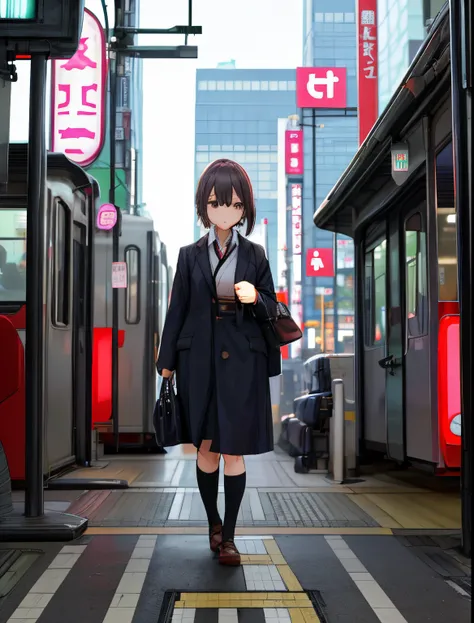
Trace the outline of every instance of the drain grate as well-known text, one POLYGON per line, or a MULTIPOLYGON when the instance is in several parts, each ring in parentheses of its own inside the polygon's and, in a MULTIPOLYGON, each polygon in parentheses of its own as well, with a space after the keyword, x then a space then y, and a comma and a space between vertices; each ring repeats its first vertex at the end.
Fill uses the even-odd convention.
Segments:
POLYGON ((265 610, 274 611, 275 623, 279 620, 280 614, 291 618, 304 616, 304 620, 313 623, 328 623, 326 612, 326 605, 320 591, 312 591, 295 593, 287 592, 283 598, 281 592, 266 592, 252 591, 229 593, 195 592, 165 591, 159 617, 157 623, 219 623, 222 619, 222 615, 229 616, 231 611, 235 611, 237 616, 231 619, 237 623, 247 623, 267 620, 265 610), (273 593, 277 602, 283 601, 283 605, 275 605, 272 599, 273 593), (216 603, 222 598, 222 605, 218 607, 216 603))
POLYGON ((38 559, 43 553, 39 551, 29 550, 7 549, 9 550, 0 550, 0 600, 4 598, 9 594, 22 578, 28 570, 38 559))

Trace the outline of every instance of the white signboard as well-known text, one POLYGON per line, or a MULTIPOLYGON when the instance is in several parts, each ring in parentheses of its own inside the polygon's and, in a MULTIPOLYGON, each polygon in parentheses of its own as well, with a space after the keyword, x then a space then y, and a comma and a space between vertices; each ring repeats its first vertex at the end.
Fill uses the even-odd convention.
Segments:
POLYGON ((126 262, 114 262, 112 265, 112 288, 127 288, 127 267, 126 262))
POLYGON ((78 50, 72 58, 52 61, 51 132, 52 140, 51 151, 63 153, 72 161, 82 166, 90 165, 99 155, 103 145, 105 129, 105 103, 107 72, 105 37, 103 28, 95 16, 86 8, 84 15, 83 27, 78 50))

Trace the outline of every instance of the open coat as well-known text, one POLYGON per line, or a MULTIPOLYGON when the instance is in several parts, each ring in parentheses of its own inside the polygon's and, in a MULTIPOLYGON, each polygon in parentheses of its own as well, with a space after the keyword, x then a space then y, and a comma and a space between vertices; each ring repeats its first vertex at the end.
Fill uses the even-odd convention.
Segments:
POLYGON ((258 322, 275 311, 276 297, 268 260, 262 247, 239 235, 238 253, 235 282, 248 281, 254 285, 259 294, 257 303, 253 305, 238 304, 232 335, 227 336, 217 324, 216 293, 210 265, 206 235, 197 242, 180 249, 176 273, 172 289, 170 305, 163 330, 157 367, 176 371, 177 388, 182 414, 187 424, 190 441, 198 448, 202 440, 203 426, 212 397, 216 400, 219 434, 219 449, 222 454, 240 455, 265 453, 273 450, 273 433, 269 378, 281 373, 280 349, 269 352, 258 322))

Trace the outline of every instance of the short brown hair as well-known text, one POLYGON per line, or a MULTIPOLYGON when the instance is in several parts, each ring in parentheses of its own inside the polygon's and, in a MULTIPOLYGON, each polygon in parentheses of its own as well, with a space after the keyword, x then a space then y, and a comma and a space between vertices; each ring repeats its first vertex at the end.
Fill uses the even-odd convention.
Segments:
POLYGON ((240 198, 244 206, 243 218, 246 222, 246 236, 254 230, 256 215, 252 185, 249 177, 243 167, 236 162, 228 159, 220 159, 213 162, 205 169, 200 178, 197 186, 195 203, 198 218, 207 229, 211 227, 207 212, 207 207, 211 191, 215 191, 216 199, 220 205, 231 206, 233 190, 240 198))

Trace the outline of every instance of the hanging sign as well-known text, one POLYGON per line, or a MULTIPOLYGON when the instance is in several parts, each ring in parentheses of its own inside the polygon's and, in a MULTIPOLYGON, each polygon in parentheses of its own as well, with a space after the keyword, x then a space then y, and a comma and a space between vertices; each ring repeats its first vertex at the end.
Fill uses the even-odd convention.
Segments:
POLYGON ((127 288, 127 266, 126 262, 113 262, 112 265, 112 288, 127 288))
POLYGON ((114 227, 117 222, 117 208, 112 204, 108 203, 102 205, 99 209, 97 216, 96 224, 98 229, 103 230, 110 230, 114 227))
POLYGON ((92 164, 98 157, 102 148, 105 136, 106 114, 105 102, 107 77, 106 46, 104 31, 99 21, 89 10, 85 9, 83 25, 79 46, 73 57, 66 60, 56 60, 52 62, 52 88, 51 121, 52 151, 62 153, 75 163, 84 166, 92 164))
POLYGON ((304 171, 303 162, 303 130, 286 130, 285 135, 285 173, 288 175, 303 175, 304 171))
POLYGON ((392 164, 391 169, 392 177, 396 184, 400 186, 403 185, 410 175, 409 164, 409 149, 407 143, 400 143, 396 144, 393 144, 391 150, 391 162, 392 164))

